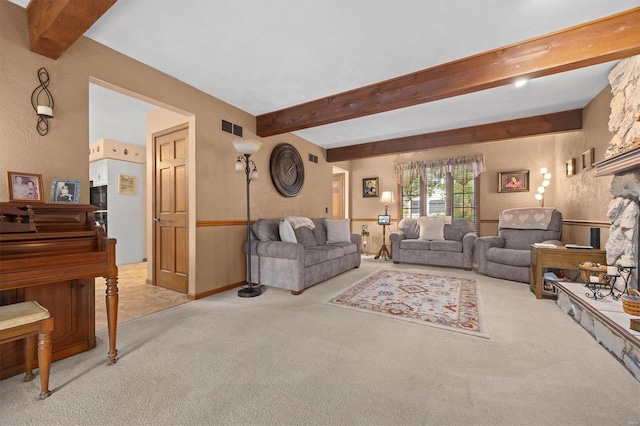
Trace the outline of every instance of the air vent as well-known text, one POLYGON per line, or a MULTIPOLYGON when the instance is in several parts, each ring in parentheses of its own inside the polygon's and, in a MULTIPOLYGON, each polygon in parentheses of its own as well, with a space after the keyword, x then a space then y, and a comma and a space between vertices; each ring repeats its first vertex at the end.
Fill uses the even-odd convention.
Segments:
POLYGON ((227 133, 229 133, 235 135, 239 137, 242 137, 243 133, 243 128, 240 126, 232 123, 223 119, 222 118, 221 130, 227 133))

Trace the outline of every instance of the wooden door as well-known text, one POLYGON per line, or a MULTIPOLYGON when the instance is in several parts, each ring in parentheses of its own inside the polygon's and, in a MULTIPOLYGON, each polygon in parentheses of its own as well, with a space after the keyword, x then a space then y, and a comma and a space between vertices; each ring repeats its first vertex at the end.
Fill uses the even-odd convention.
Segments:
POLYGON ((188 202, 187 179, 188 126, 182 125, 153 135, 155 151, 154 226, 154 279, 156 285, 184 293, 188 293, 188 202))
POLYGON ((341 219, 345 218, 345 200, 344 191, 345 173, 339 174, 333 174, 333 219, 341 219))

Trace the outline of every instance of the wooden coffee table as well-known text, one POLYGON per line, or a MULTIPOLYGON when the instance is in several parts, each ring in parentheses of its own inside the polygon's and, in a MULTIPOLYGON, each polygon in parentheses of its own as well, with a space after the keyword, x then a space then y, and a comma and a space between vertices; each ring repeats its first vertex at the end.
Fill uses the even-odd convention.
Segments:
POLYGON ((543 298, 543 269, 548 268, 579 269, 578 265, 586 261, 597 262, 595 263, 606 264, 606 251, 597 249, 569 249, 565 247, 549 248, 541 248, 531 245, 530 270, 530 291, 536 294, 537 299, 543 298))

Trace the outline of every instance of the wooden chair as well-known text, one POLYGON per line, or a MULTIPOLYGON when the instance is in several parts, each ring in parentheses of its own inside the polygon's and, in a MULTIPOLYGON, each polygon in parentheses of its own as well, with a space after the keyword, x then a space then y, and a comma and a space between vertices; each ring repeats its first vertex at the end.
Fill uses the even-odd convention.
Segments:
POLYGON ((0 344, 6 343, 25 338, 25 381, 30 381, 35 377, 33 373, 33 363, 35 355, 36 335, 38 343, 38 364, 41 383, 40 400, 50 396, 49 385, 49 376, 52 352, 51 334, 53 330, 53 319, 50 315, 49 311, 34 301, 29 301, 7 305, 0 306, 0 344))

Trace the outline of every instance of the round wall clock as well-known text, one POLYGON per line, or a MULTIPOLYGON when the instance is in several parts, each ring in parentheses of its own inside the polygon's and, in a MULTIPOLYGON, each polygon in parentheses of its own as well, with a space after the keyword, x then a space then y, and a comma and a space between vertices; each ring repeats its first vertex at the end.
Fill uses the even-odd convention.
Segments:
POLYGON ((295 197, 301 190, 304 183, 304 167, 302 159, 297 150, 292 145, 285 143, 281 143, 273 149, 270 159, 270 168, 271 178, 277 190, 286 197, 295 197))

